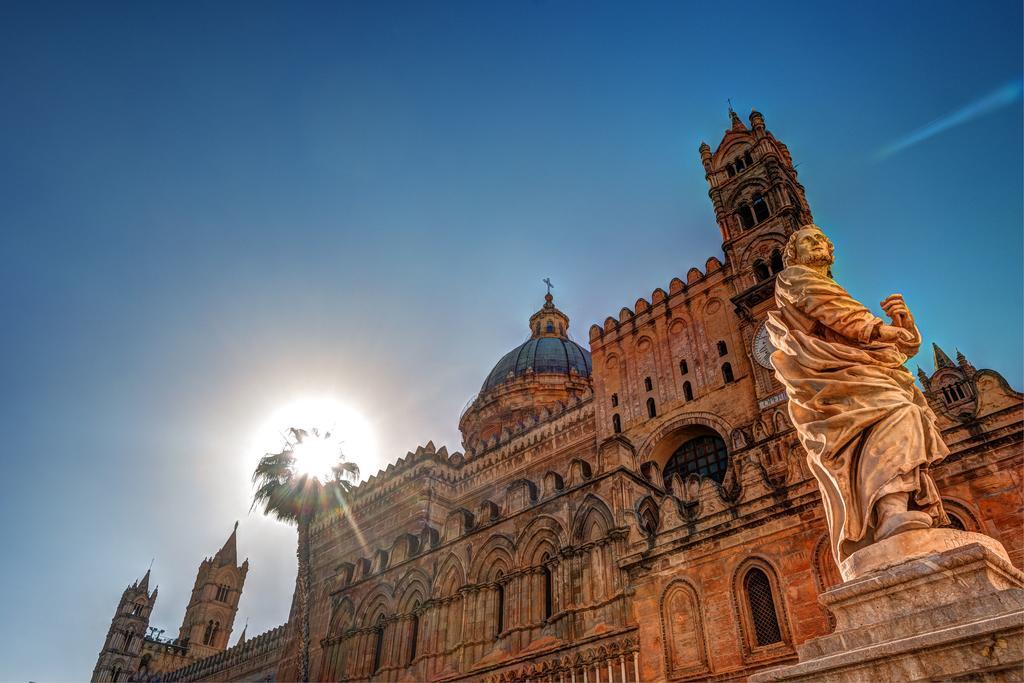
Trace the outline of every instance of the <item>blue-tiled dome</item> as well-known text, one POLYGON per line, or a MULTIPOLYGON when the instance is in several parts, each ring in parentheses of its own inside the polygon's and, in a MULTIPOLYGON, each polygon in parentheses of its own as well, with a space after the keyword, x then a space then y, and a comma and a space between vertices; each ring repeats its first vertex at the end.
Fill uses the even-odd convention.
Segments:
POLYGON ((573 370, 581 376, 590 378, 592 367, 590 352, 566 337, 547 336, 546 337, 532 338, 503 356, 488 375, 481 389, 481 394, 531 370, 535 373, 559 373, 569 375, 573 370))

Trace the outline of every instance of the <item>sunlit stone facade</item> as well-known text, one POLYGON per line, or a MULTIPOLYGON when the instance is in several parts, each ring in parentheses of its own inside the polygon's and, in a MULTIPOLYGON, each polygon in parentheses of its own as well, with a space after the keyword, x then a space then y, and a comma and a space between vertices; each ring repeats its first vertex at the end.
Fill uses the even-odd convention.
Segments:
MULTIPOLYGON (((766 129, 762 115, 752 111, 748 125, 730 111, 730 126, 716 150, 701 144, 700 153, 723 242, 724 263, 714 257, 589 330, 589 352, 568 339, 569 320, 549 296, 529 322, 530 340, 502 357, 460 419, 464 453, 423 445, 358 487, 349 517, 320 519, 313 527, 312 675, 315 681, 624 681, 734 679, 796 658, 796 646, 831 629, 831 616, 817 603, 817 594, 840 581, 827 542, 819 495, 787 415, 785 395, 769 367, 762 324, 774 303, 773 286, 785 239, 812 216, 787 148, 766 129)), ((1021 482, 1024 399, 994 370, 977 370, 959 353, 955 362, 936 347, 934 374, 919 374, 952 453, 934 474, 954 523, 1002 541, 1018 568, 1024 561, 1021 482)), ((270 658, 278 681, 297 676, 300 633, 293 610, 288 621, 260 651, 233 648, 163 677, 170 680, 238 680, 267 675, 270 658)))

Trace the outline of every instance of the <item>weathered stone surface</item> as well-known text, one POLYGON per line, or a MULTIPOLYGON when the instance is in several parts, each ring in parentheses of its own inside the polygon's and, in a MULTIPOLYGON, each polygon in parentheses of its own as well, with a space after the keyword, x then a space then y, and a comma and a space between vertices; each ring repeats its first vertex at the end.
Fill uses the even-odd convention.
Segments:
POLYGON ((867 575, 835 587, 821 596, 821 601, 837 618, 837 631, 798 646, 799 664, 759 672, 750 678, 752 683, 775 681, 822 681, 849 682, 893 680, 918 681, 968 678, 972 680, 1019 681, 1024 667, 1024 574, 1009 563, 1004 553, 994 552, 988 544, 974 543, 927 555, 867 575))

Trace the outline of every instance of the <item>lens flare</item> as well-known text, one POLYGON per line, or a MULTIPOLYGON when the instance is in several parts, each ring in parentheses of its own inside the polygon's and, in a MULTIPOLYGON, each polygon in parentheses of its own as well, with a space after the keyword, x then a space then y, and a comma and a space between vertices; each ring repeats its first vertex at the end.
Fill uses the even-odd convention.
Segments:
POLYGON ((257 459, 267 453, 279 452, 290 444, 296 459, 295 466, 299 472, 318 477, 323 481, 331 476, 331 469, 341 459, 358 465, 363 476, 374 473, 369 471, 376 461, 377 444, 371 425, 361 413, 352 407, 332 397, 309 397, 291 401, 274 412, 255 434, 252 450, 257 459), (301 435, 291 430, 303 430, 301 435))

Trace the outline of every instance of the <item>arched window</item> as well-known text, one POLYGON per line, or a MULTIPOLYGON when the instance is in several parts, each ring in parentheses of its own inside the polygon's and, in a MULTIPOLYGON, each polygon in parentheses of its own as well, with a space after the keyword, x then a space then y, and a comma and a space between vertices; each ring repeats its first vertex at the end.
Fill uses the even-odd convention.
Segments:
POLYGON ((755 223, 760 223, 769 217, 769 210, 768 205, 763 196, 759 194, 755 194, 753 200, 752 205, 755 223))
POLYGON ((209 620, 209 621, 204 632, 203 641, 203 645, 210 645, 212 640, 213 630, 213 620, 209 620))
POLYGON ((655 401, 653 397, 648 398, 646 403, 648 412, 649 418, 653 418, 657 416, 655 401))
POLYGON ((680 445, 665 465, 663 475, 666 487, 672 476, 677 473, 684 479, 691 473, 704 477, 708 477, 720 484, 724 479, 728 464, 728 454, 725 443, 718 435, 707 435, 694 437, 680 445))
POLYGON ((690 381, 688 381, 683 383, 683 391, 684 397, 686 401, 693 401, 693 393, 690 381))
POLYGON ((382 666, 382 660, 384 639, 385 623, 385 619, 382 613, 377 620, 373 656, 373 673, 379 672, 382 666))
POLYGON ((762 260, 756 260, 753 265, 753 270, 756 280, 760 282, 769 279, 771 275, 769 268, 762 260))
POLYGON ((728 351, 726 342, 719 340, 717 344, 718 355, 721 357, 727 355, 728 351))
POLYGON ((740 219, 742 227, 745 229, 751 228, 755 225, 754 216, 749 206, 744 204, 738 209, 737 213, 740 219))
POLYGON ((772 274, 777 273, 781 271, 784 267, 782 256, 780 251, 777 249, 771 253, 770 261, 772 274))
POLYGON ((947 512, 947 516, 949 521, 947 528, 958 529, 956 530, 966 531, 967 529, 964 523, 957 515, 947 512))
POLYGON ((220 628, 219 621, 215 621, 213 625, 210 642, 209 644, 214 646, 217 644, 220 628))
POLYGON ((646 392, 647 391, 651 391, 653 387, 653 385, 652 381, 650 377, 646 377, 644 380, 644 384, 646 392))
POLYGON ((496 580, 496 615, 495 622, 496 624, 495 639, 499 638, 504 629, 505 593, 505 587, 501 580, 503 574, 499 571, 496 580))
POLYGON ((222 585, 218 586, 216 600, 222 602, 227 602, 229 593, 229 586, 222 585))
POLYGON ((409 651, 407 665, 411 665, 416 658, 418 639, 419 621, 416 611, 419 607, 419 601, 416 601, 413 606, 413 613, 410 620, 410 630, 411 628, 409 651))
POLYGON ((722 373, 725 383, 730 383, 734 382, 734 377, 732 369, 730 363, 727 362, 722 365, 722 373))
POLYGON ((749 570, 744 580, 744 587, 750 612, 750 617, 757 646, 764 646, 783 641, 770 581, 767 576, 761 569, 755 567, 749 570))
POLYGON ((733 164, 727 164, 726 169, 728 177, 732 177, 736 175, 736 170, 733 164))
POLYGON ((613 429, 613 433, 621 433, 621 419, 618 413, 615 413, 612 418, 613 429))
POLYGON ((752 161, 752 157, 750 151, 748 150, 744 155, 744 160, 745 164, 747 167, 752 166, 753 162, 752 161))
POLYGON ((121 666, 115 666, 112 671, 111 676, 111 681, 114 683, 118 683, 122 672, 121 666))
POLYGON ((133 606, 131 614, 135 616, 141 616, 143 608, 143 605, 138 603, 133 606))
POLYGON ((611 406, 613 407, 617 407, 619 402, 618 396, 616 392, 611 395, 611 406))
POLYGON ((127 630, 125 633, 124 645, 123 649, 129 653, 133 640, 133 633, 127 630))
POLYGON ((544 618, 548 619, 552 616, 553 610, 553 580, 551 571, 547 564, 549 557, 546 552, 542 558, 542 565, 541 569, 542 575, 544 595, 544 618))
POLYGON ((688 374, 688 365, 686 359, 680 361, 679 366, 680 372, 682 376, 688 374))

